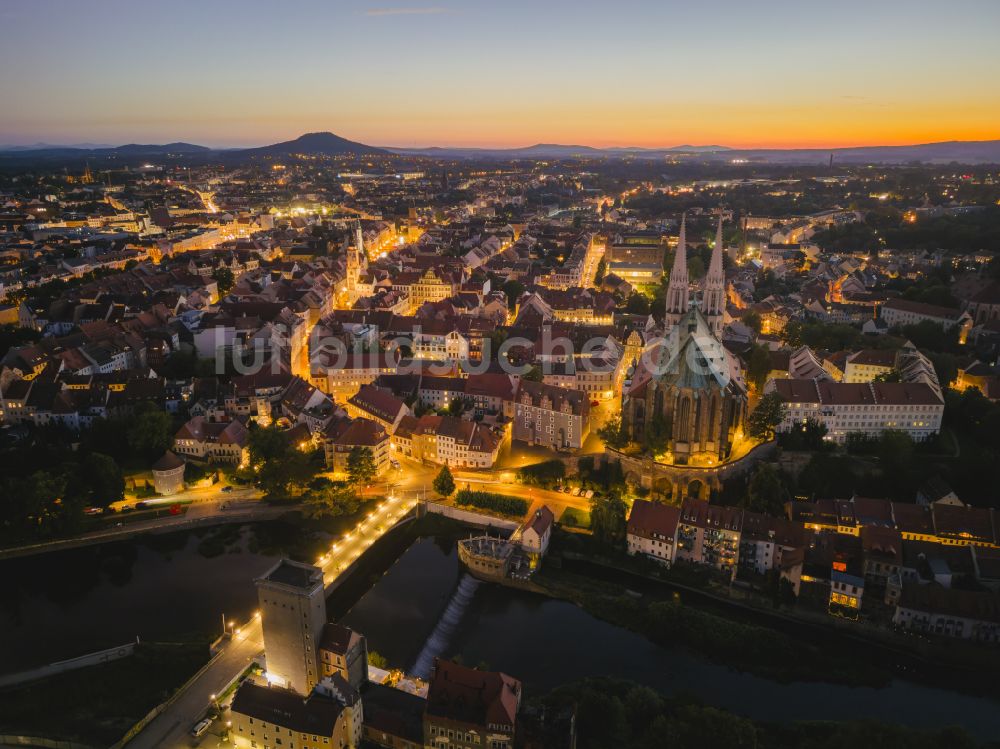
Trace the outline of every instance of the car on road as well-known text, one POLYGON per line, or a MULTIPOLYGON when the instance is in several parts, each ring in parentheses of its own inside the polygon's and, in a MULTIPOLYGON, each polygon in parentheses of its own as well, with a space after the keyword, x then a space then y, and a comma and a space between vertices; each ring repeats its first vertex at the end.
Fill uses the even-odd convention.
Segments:
POLYGON ((134 509, 143 509, 149 506, 147 501, 140 501, 135 503, 134 507, 136 508, 134 509))
POLYGON ((205 718, 196 724, 191 730, 191 736, 195 738, 199 738, 207 732, 212 722, 212 718, 205 718))
POLYGON ((226 493, 234 491, 232 486, 226 486, 221 489, 222 492, 226 493))

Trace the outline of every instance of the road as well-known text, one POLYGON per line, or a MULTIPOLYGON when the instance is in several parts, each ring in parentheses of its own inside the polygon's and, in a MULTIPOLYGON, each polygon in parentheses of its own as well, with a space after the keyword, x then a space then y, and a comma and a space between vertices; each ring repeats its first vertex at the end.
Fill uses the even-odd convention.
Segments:
MULTIPOLYGON (((207 525, 215 523, 260 520, 279 516, 289 510, 288 506, 273 506, 258 502, 260 493, 252 489, 244 489, 228 494, 219 494, 209 498, 204 494, 199 494, 197 499, 186 506, 186 512, 179 515, 165 515, 157 517, 136 517, 124 512, 112 515, 106 527, 72 537, 0 550, 0 558, 24 556, 122 539, 148 532, 179 530, 195 525, 207 525)), ((177 495, 159 505, 165 509, 173 502, 189 498, 177 495)))
MULTIPOLYGON (((221 652, 180 694, 173 702, 127 745, 131 749, 177 748, 191 746, 190 730, 210 707, 216 697, 263 652, 263 637, 259 618, 255 615, 250 621, 240 626, 234 626, 233 638, 224 644, 221 652)), ((414 508, 417 502, 411 491, 384 500, 332 545, 330 551, 315 563, 323 569, 324 581, 328 588, 382 535, 414 508)), ((204 735, 199 743, 209 747, 222 740, 227 712, 224 705, 223 718, 215 723, 210 732, 204 735)))

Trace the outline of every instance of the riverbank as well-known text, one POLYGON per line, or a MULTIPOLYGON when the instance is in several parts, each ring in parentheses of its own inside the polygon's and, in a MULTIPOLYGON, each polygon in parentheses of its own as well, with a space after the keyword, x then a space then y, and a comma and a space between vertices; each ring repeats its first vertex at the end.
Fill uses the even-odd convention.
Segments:
MULTIPOLYGON (((930 730, 958 723, 982 741, 1000 735, 1000 718, 994 702, 973 695, 918 684, 886 668, 887 680, 879 673, 878 686, 857 686, 858 678, 833 684, 825 680, 791 681, 755 675, 671 637, 662 642, 596 615, 574 602, 535 591, 493 584, 480 584, 471 595, 453 543, 447 539, 423 537, 407 548, 398 560, 371 574, 376 581, 338 621, 366 635, 370 648, 384 656, 389 666, 412 673, 428 645, 440 657, 511 674, 522 681, 526 700, 578 680, 597 675, 630 680, 676 698, 690 697, 734 714, 784 725, 798 721, 868 720, 893 723, 930 730)), ((834 644, 827 649, 847 662, 866 663, 866 654, 834 644)), ((640 586, 619 581, 615 584, 618 596, 640 586)), ((743 641, 734 637, 734 648, 743 647, 743 641)), ((601 746, 623 746, 618 742, 601 746)))
POLYGON ((714 589, 709 570, 681 567, 670 570, 629 557, 607 557, 598 552, 587 554, 576 549, 582 540, 562 534, 555 536, 549 560, 533 581, 544 594, 572 601, 596 616, 645 635, 658 642, 682 642, 709 657, 739 669, 781 681, 824 681, 856 685, 885 683, 897 676, 966 693, 985 694, 1000 700, 1000 687, 989 677, 1000 664, 1000 652, 964 641, 937 641, 863 627, 824 616, 785 607, 753 605, 714 589))
POLYGON ((821 681, 852 686, 885 686, 893 676, 858 660, 844 657, 842 653, 829 653, 814 645, 807 644, 769 628, 736 621, 698 608, 681 601, 680 597, 661 598, 635 593, 617 585, 588 578, 548 565, 533 579, 539 590, 552 597, 573 602, 594 616, 643 635, 659 645, 679 644, 692 649, 718 663, 783 683, 795 681, 821 681))
POLYGON ((968 748, 977 745, 965 730, 953 727, 936 730, 922 730, 874 721, 803 721, 781 724, 753 720, 703 704, 688 697, 670 697, 625 679, 589 678, 564 685, 531 702, 533 706, 545 706, 547 716, 557 716, 567 708, 575 708, 578 749, 605 749, 612 746, 634 749, 659 749, 665 746, 737 749, 763 747, 770 749, 833 749, 837 747, 906 747, 910 749, 968 748))
POLYGON ((166 699, 209 659, 208 646, 201 644, 145 644, 137 645, 134 655, 114 662, 93 666, 0 691, 0 733, 40 736, 50 739, 72 740, 95 746, 110 746, 151 710, 166 699))

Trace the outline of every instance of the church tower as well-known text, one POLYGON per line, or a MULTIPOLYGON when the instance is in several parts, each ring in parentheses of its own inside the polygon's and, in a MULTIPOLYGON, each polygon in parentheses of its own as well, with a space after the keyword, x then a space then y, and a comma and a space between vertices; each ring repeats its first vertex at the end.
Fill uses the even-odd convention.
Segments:
POLYGON ((364 254, 364 247, 362 227, 359 219, 355 224, 355 232, 354 243, 359 259, 364 254))
POLYGON ((686 258, 686 240, 685 217, 682 215, 677 248, 672 269, 669 278, 666 299, 665 329, 668 333, 686 314, 689 308, 689 281, 686 258))
POLYGON ((709 268, 704 282, 702 308, 704 315, 713 333, 717 338, 721 336, 725 309, 725 276, 723 266, 723 249, 722 214, 720 208, 720 213, 715 243, 711 257, 709 268))
POLYGON ((360 222, 357 222, 355 228, 355 236, 353 244, 349 238, 346 243, 346 273, 345 284, 346 304, 349 308, 357 300, 359 295, 357 286, 360 278, 363 241, 360 222))

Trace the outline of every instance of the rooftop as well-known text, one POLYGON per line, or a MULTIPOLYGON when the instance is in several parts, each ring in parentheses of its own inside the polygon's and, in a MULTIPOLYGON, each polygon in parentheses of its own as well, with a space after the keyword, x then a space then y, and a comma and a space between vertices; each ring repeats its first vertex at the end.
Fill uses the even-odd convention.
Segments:
POLYGON ((316 567, 286 559, 282 559, 258 580, 302 589, 310 592, 315 586, 323 584, 323 575, 321 570, 316 567))

